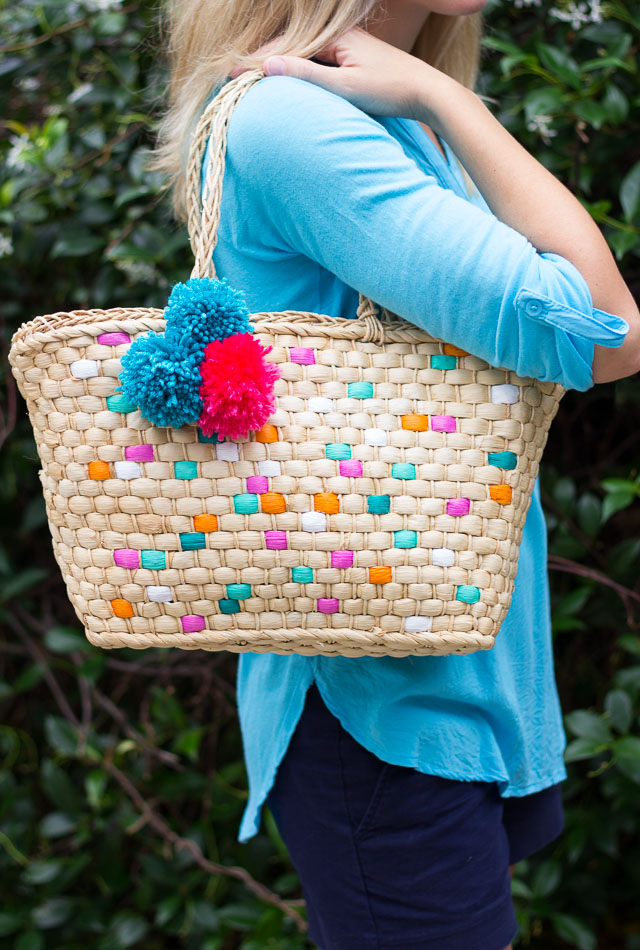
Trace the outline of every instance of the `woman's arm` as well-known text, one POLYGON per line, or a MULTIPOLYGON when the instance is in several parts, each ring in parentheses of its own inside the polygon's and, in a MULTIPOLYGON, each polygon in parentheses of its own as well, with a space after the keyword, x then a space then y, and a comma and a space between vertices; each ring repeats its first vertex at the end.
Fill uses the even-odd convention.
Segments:
POLYGON ((622 277, 604 237, 585 208, 560 181, 520 145, 492 114, 477 95, 441 72, 423 63, 424 69, 417 70, 415 107, 418 119, 429 124, 450 144, 493 212, 498 218, 527 237, 539 251, 560 254, 576 266, 589 286, 595 307, 620 315, 629 323, 630 329, 622 346, 616 349, 596 345, 594 350, 593 377, 595 383, 607 382, 640 371, 640 313, 632 295, 622 277))
POLYGON ((336 63, 338 68, 291 56, 266 58, 264 68, 268 75, 284 73, 318 85, 345 98, 369 114, 411 117, 431 126, 450 144, 497 218, 527 238, 539 252, 560 255, 576 267, 589 287, 594 307, 622 317, 630 326, 623 344, 616 348, 595 344, 592 365, 593 383, 606 382, 640 371, 640 312, 598 227, 584 207, 559 180, 521 146, 499 122, 474 92, 422 61, 356 28, 345 33, 337 42, 318 53, 320 60, 336 63))

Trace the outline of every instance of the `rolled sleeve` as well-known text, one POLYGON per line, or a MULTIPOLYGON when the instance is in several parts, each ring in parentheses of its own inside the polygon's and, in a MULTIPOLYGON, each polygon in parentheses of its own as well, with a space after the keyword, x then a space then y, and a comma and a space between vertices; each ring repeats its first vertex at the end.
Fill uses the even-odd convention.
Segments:
POLYGON ((557 253, 538 253, 528 239, 492 214, 439 183, 437 175, 425 172, 382 124, 339 96, 294 77, 266 77, 251 88, 236 109, 229 128, 227 158, 230 170, 248 188, 248 200, 261 211, 261 242, 289 253, 307 256, 380 305, 431 333, 496 365, 541 380, 558 382, 568 389, 587 390, 592 384, 593 345, 619 347, 630 327, 621 317, 594 308, 588 285, 576 267, 557 253))

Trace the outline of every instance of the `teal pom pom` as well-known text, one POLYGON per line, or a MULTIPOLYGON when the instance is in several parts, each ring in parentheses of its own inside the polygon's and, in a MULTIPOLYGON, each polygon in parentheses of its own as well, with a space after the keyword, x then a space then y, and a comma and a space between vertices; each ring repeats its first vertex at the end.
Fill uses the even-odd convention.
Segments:
POLYGON ((231 288, 224 279, 192 278, 186 282, 176 284, 172 289, 165 312, 166 326, 166 336, 179 351, 182 359, 195 359, 199 364, 203 361, 205 347, 214 340, 219 340, 236 333, 252 332, 249 320, 249 314, 242 293, 231 288))
POLYGON ((177 359, 174 347, 163 335, 150 332, 134 341, 121 359, 122 369, 120 376, 121 390, 127 398, 136 403, 143 416, 157 425, 178 428, 199 418, 202 407, 199 391, 201 382, 199 365, 189 360, 177 359))
POLYGON ((234 334, 252 332, 248 311, 242 293, 230 287, 224 279, 194 278, 173 286, 165 313, 166 326, 164 335, 150 332, 135 339, 121 360, 120 389, 129 400, 138 406, 143 416, 157 425, 179 428, 183 425, 198 422, 204 405, 200 396, 201 377, 200 368, 207 344, 234 334))

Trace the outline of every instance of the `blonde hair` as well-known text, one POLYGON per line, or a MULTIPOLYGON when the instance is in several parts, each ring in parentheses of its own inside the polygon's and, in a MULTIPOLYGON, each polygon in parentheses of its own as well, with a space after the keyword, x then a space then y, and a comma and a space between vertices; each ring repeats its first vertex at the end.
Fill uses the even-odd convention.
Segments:
MULTIPOLYGON (((173 190, 173 206, 178 219, 186 220, 185 170, 189 140, 199 115, 212 91, 223 84, 233 66, 260 67, 265 58, 255 56, 254 51, 270 40, 280 37, 280 44, 270 52, 310 58, 333 40, 354 26, 365 27, 379 0, 225 0, 168 0, 166 8, 166 46, 170 64, 169 107, 159 124, 157 144, 149 166, 166 172, 173 190)), ((474 89, 479 69, 483 23, 482 11, 454 16, 430 12, 411 53, 470 88, 474 89)), ((460 165, 468 190, 475 186, 466 172, 460 165)))

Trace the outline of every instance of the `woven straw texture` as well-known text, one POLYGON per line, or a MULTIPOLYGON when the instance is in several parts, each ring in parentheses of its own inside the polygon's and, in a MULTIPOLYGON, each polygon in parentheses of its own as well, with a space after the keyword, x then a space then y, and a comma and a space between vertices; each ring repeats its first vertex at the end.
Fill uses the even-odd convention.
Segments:
MULTIPOLYGON (((560 385, 516 376, 433 337, 361 296, 356 320, 297 311, 252 314, 255 336, 273 347, 267 358, 280 366, 281 378, 275 383, 276 410, 265 426, 244 440, 205 439, 194 425, 175 429, 155 427, 117 393, 121 356, 137 334, 164 330, 163 311, 138 308, 48 314, 23 325, 14 336, 9 360, 29 411, 42 465, 41 478, 55 553, 71 601, 91 643, 106 648, 125 646, 335 655, 448 655, 491 649, 511 601, 522 531, 548 430, 564 391, 560 385)), ((192 276, 215 276, 211 259, 217 232, 228 120, 235 104, 264 73, 254 69, 229 82, 206 109, 192 140, 189 171, 190 207, 189 230, 196 263, 192 276), (215 143, 204 209, 199 201, 201 157, 209 134, 215 143)))

